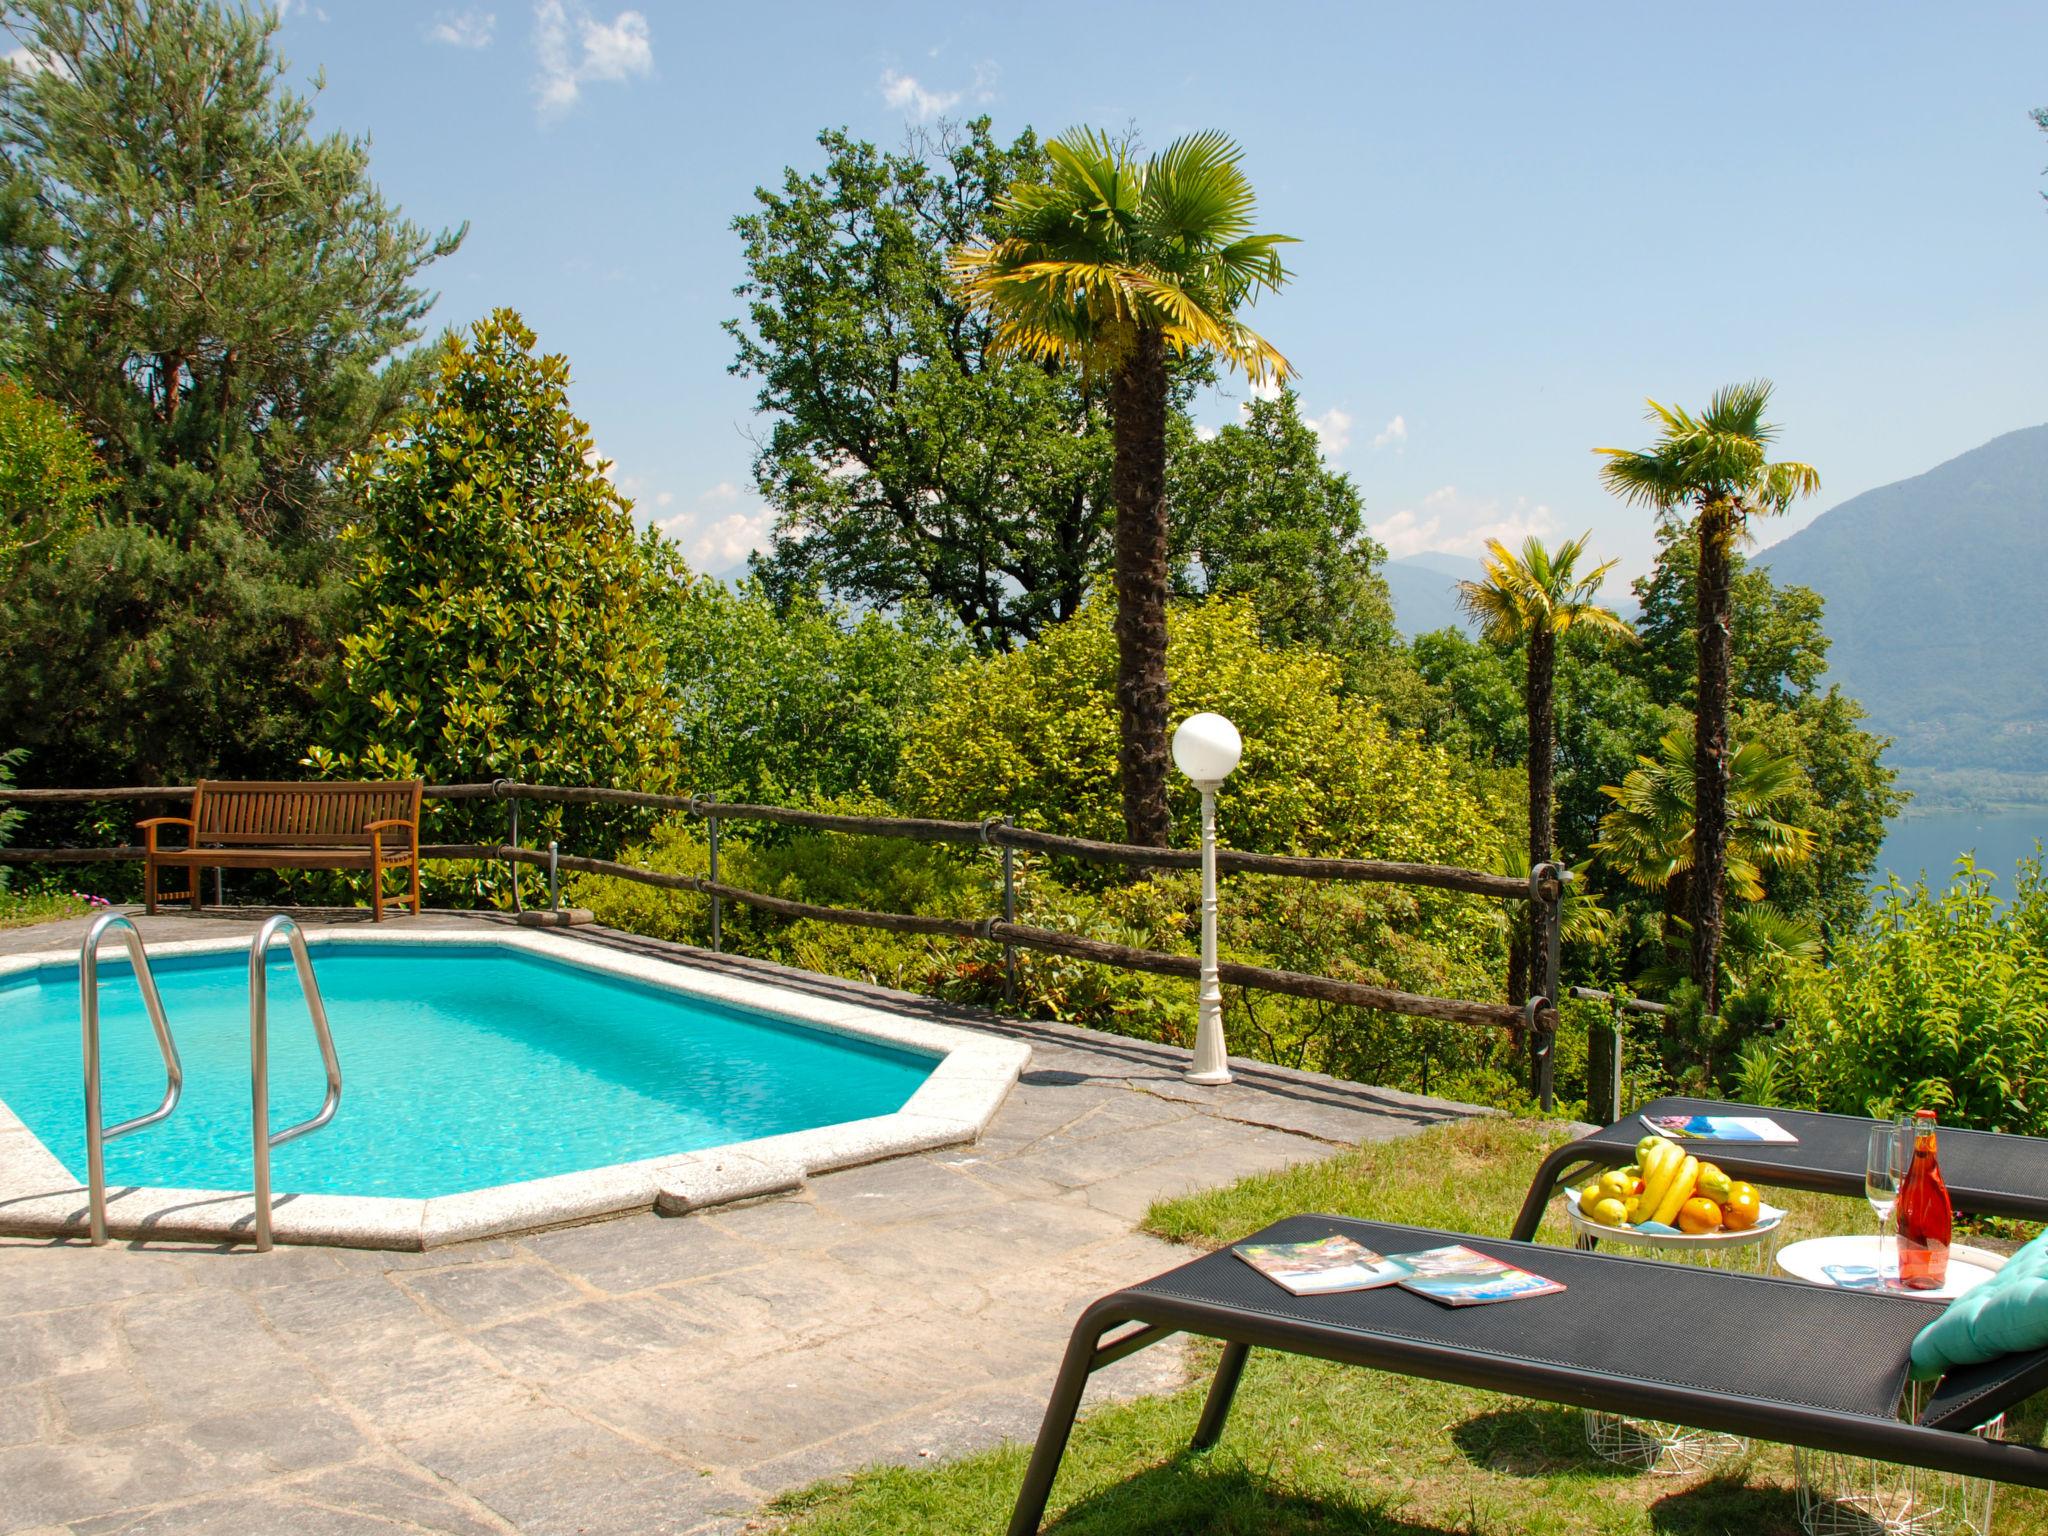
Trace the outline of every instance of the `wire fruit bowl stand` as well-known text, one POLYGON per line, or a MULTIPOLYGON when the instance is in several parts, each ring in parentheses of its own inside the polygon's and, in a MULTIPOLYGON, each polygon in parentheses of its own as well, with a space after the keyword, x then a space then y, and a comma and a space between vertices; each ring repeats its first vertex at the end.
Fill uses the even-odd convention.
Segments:
MULTIPOLYGON (((1770 1271, 1782 1236, 1785 1210, 1769 1205, 1761 1205, 1756 1223, 1746 1229, 1698 1234, 1606 1226, 1580 1213, 1577 1190, 1566 1189, 1564 1205, 1576 1249, 1591 1250, 1605 1242, 1645 1250, 1660 1260, 1763 1274, 1770 1271)), ((1657 1476, 1686 1476, 1706 1471, 1748 1453, 1747 1437, 1586 1409, 1583 1426, 1588 1444, 1604 1461, 1657 1476)))

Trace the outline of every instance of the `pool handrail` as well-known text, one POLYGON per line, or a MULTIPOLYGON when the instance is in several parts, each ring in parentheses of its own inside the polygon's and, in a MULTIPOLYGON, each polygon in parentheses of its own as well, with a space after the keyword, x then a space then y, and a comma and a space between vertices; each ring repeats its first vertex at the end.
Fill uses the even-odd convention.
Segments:
POLYGON ((124 913, 107 911, 94 920, 83 941, 80 956, 80 1002, 87 1148, 90 1242, 99 1247, 107 1243, 104 1144, 162 1121, 174 1111, 182 1094, 182 1066, 139 931, 124 913), (109 1128, 102 1126, 102 1102, 98 954, 105 935, 117 930, 128 952, 165 1067, 167 1083, 164 1096, 157 1109, 109 1128))
POLYGON ((276 1147, 325 1126, 335 1117, 342 1091, 342 1076, 324 1004, 300 926, 285 913, 270 916, 251 943, 249 961, 250 1029, 256 1249, 263 1253, 273 1248, 270 1153, 276 1147), (311 1118, 276 1133, 269 1130, 266 960, 271 944, 279 934, 286 936, 306 1000, 326 1072, 326 1093, 320 1110, 311 1118))

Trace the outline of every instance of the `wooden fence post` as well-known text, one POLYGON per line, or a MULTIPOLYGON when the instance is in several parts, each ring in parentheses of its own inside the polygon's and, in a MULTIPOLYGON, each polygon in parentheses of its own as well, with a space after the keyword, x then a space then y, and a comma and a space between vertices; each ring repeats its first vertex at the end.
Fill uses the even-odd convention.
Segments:
MULTIPOLYGON (((709 863, 709 880, 713 886, 720 885, 720 818, 713 812, 707 816, 709 863)), ((714 890, 710 898, 711 947, 716 954, 722 952, 722 897, 714 890)))

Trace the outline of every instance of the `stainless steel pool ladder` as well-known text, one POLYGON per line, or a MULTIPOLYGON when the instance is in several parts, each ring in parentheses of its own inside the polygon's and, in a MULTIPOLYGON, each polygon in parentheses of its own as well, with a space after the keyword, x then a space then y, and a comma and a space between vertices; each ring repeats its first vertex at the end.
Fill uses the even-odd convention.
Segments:
POLYGON ((249 973, 256 1249, 263 1252, 272 1249, 270 1154, 275 1147, 322 1128, 334 1118, 342 1093, 342 1076, 325 1009, 304 938, 294 919, 279 913, 267 920, 252 943, 249 960, 249 973), (325 1068, 326 1094, 320 1110, 310 1119, 273 1134, 269 1128, 266 958, 271 944, 280 933, 287 938, 303 990, 325 1068))
POLYGON ((90 1236, 94 1246, 107 1242, 104 1143, 164 1121, 174 1110, 182 1093, 182 1067, 139 932, 126 915, 111 911, 96 918, 82 944, 80 962, 80 999, 83 1051, 90 1236), (166 1092, 157 1110, 106 1129, 102 1125, 98 952, 104 937, 115 929, 126 946, 166 1070, 166 1092))

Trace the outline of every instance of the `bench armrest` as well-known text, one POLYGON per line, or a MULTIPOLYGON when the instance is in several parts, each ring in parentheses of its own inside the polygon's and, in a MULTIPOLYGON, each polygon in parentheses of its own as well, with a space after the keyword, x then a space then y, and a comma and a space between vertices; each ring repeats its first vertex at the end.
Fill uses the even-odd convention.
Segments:
POLYGON ((196 839, 196 826, 193 819, 167 816, 146 819, 138 823, 138 830, 144 832, 146 840, 146 852, 155 853, 158 848, 157 839, 159 829, 166 826, 181 826, 187 830, 187 842, 188 848, 196 839))
POLYGON ((384 856, 384 836, 395 831, 407 834, 399 853, 417 858, 418 838, 416 825, 412 820, 403 818, 388 818, 368 823, 364 829, 371 839, 373 859, 381 860, 384 856))

